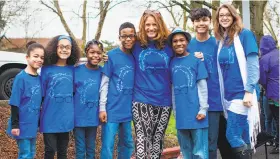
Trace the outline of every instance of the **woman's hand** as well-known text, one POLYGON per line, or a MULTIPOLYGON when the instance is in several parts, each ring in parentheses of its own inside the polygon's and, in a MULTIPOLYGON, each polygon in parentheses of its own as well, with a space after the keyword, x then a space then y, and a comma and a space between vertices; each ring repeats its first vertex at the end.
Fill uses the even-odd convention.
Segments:
POLYGON ((204 61, 204 56, 202 52, 194 52, 194 56, 197 58, 201 59, 201 61, 204 61))
POLYGON ((15 136, 19 136, 20 134, 20 129, 12 129, 11 132, 11 134, 15 136))
POLYGON ((253 94, 249 92, 245 91, 245 94, 243 100, 243 105, 249 108, 253 105, 252 104, 253 94))

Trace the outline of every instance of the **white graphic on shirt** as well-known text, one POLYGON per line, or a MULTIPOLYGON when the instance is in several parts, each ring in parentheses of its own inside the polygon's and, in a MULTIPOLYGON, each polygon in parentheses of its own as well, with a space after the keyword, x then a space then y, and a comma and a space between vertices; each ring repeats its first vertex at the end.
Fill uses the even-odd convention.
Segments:
MULTIPOLYGON (((72 97, 72 92, 70 93, 58 93, 57 90, 58 89, 57 86, 62 85, 66 86, 67 87, 71 87, 73 86, 69 86, 73 84, 72 76, 66 73, 58 73, 51 76, 51 81, 49 85, 50 89, 49 87, 50 92, 49 90, 49 95, 51 98, 55 98, 53 97, 58 96, 62 98, 71 97, 72 97)), ((60 88, 59 92, 64 92, 63 88, 60 88)))
POLYGON ((224 60, 219 63, 222 64, 233 64, 235 60, 234 59, 235 57, 234 50, 233 46, 231 46, 227 48, 223 48, 228 50, 228 55, 227 60, 224 60))
POLYGON ((124 65, 126 66, 121 67, 120 70, 119 75, 119 79, 117 81, 116 87, 119 92, 120 92, 124 91, 122 90, 126 88, 124 81, 125 79, 125 75, 126 77, 129 73, 133 73, 134 69, 132 66, 124 65))
MULTIPOLYGON (((139 58, 139 65, 141 70, 144 71, 147 69, 161 69, 168 68, 169 57, 167 55, 164 51, 154 49, 150 48, 146 49, 145 49, 140 53, 139 58), (160 65, 162 66, 155 66, 147 63, 147 56, 151 56, 149 55, 157 55, 155 56, 163 60, 164 62, 165 63, 160 65)), ((154 60, 159 60, 157 59, 150 59, 151 61, 154 60)))
MULTIPOLYGON (((39 104, 35 101, 38 97, 37 95, 40 93, 41 89, 40 90, 41 86, 39 84, 34 86, 33 85, 30 89, 31 93, 29 104, 30 104, 29 109, 31 112, 36 112, 34 111, 38 112, 40 107, 40 102, 39 104)), ((40 96, 39 98, 41 98, 40 96)))
POLYGON ((81 87, 79 92, 81 93, 80 97, 80 101, 82 104, 86 104, 87 100, 91 98, 94 98, 88 95, 93 94, 93 93, 89 91, 91 91, 95 90, 91 88, 97 87, 96 86, 97 84, 97 81, 90 78, 86 80, 83 83, 83 87, 81 87))
POLYGON ((214 59, 213 61, 213 56, 210 54, 204 53, 206 66, 208 73, 213 73, 213 63, 214 59))
POLYGON ((183 65, 175 65, 172 69, 173 76, 175 76, 175 74, 180 73, 180 75, 175 78, 179 78, 177 77, 181 78, 180 77, 184 78, 182 76, 182 72, 184 76, 187 80, 187 82, 186 83, 182 83, 176 86, 173 87, 176 88, 191 87, 195 86, 194 85, 193 81, 194 77, 194 76, 192 72, 191 68, 183 65))

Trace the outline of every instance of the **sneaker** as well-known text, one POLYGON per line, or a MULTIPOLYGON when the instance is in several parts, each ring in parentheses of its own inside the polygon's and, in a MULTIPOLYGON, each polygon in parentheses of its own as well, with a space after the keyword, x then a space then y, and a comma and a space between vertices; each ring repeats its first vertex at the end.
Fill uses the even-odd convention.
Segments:
POLYGON ((270 152, 270 154, 279 154, 279 147, 274 147, 270 152))

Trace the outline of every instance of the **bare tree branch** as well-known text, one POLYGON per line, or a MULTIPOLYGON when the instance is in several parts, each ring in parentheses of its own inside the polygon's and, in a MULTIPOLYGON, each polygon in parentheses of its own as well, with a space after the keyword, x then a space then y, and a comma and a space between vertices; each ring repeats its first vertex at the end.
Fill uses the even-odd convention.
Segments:
POLYGON ((57 9, 56 11, 54 8, 47 4, 42 0, 40 0, 40 3, 44 5, 44 6, 48 8, 52 11, 58 15, 57 9))
POLYGON ((180 7, 188 12, 190 12, 190 9, 188 8, 183 4, 175 0, 172 0, 171 2, 180 6, 180 7))

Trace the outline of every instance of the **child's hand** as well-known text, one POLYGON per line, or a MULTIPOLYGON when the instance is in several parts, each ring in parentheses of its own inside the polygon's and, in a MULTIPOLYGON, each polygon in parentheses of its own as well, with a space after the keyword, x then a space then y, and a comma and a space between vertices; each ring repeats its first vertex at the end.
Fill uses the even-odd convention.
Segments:
POLYGON ((197 120, 203 120, 206 116, 202 114, 198 114, 196 117, 197 120))
POLYGON ((243 99, 243 105, 249 108, 253 105, 252 104, 253 94, 249 92, 246 91, 243 99))
POLYGON ((195 57, 201 59, 201 61, 204 61, 204 56, 202 52, 194 52, 195 57))
POLYGON ((15 136, 19 136, 20 133, 20 129, 12 129, 11 132, 11 134, 15 136))
POLYGON ((99 113, 99 118, 101 122, 107 122, 107 115, 106 111, 102 111, 100 112, 99 113))
POLYGON ((102 60, 105 62, 109 61, 108 60, 108 55, 107 54, 103 54, 102 60))

